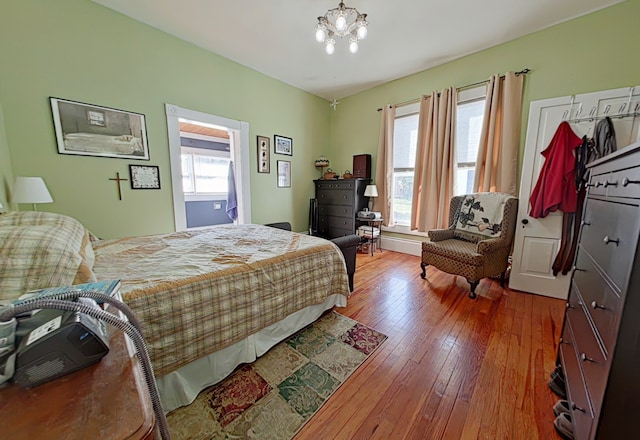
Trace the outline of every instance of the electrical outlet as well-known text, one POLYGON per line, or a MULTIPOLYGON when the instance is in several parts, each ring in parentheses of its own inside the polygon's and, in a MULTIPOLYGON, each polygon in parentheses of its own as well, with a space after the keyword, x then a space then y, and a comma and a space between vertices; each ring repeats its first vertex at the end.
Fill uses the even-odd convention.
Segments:
POLYGON ((220 202, 214 202, 213 205, 213 209, 215 210, 217 210, 221 209, 221 205, 222 206, 220 202))

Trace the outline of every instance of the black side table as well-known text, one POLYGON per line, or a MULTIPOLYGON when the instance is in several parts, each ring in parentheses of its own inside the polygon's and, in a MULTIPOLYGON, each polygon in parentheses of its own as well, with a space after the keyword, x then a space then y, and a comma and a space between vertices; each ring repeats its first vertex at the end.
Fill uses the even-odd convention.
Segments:
POLYGON ((367 231, 370 226, 370 237, 363 236, 363 243, 367 243, 369 244, 371 256, 373 256, 376 246, 381 252, 381 226, 383 222, 383 218, 373 219, 364 218, 358 216, 359 221, 367 223, 367 231), (379 232, 377 236, 374 235, 375 228, 378 228, 379 232))

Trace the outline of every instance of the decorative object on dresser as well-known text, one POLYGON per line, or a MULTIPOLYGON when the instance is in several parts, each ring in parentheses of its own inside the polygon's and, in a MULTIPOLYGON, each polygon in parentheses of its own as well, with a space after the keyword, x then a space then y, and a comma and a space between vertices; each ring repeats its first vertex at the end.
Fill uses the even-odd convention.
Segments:
POLYGON ((635 418, 640 411, 640 380, 638 376, 640 369, 640 297, 639 242, 640 230, 640 141, 589 164, 590 177, 582 221, 580 239, 557 357, 565 382, 573 426, 573 435, 576 440, 637 438, 639 426, 635 418))
POLYGON ((324 174, 324 168, 328 168, 330 163, 329 164, 329 160, 325 157, 321 155, 318 159, 315 160, 315 167, 319 169, 320 171, 320 179, 322 179, 324 174))
POLYGON ((13 192, 12 201, 15 203, 32 203, 34 211, 37 211, 36 203, 49 203, 53 202, 51 195, 42 177, 27 177, 17 176, 15 182, 13 192))
POLYGON ((353 177, 367 179, 371 178, 371 154, 362 154, 358 155, 353 155, 353 177))
POLYGON ((315 189, 318 206, 317 213, 317 232, 319 236, 330 239, 341 236, 355 234, 357 225, 356 217, 357 213, 366 207, 367 200, 364 194, 366 186, 370 183, 370 179, 349 179, 347 180, 315 180, 315 189))

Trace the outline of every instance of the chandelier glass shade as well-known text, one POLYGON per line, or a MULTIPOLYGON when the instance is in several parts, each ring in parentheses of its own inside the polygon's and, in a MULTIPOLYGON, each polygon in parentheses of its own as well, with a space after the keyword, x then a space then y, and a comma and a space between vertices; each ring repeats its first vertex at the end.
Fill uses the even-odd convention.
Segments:
POLYGON ((340 1, 338 7, 333 9, 328 10, 324 16, 318 17, 318 22, 315 27, 315 34, 316 40, 320 43, 324 43, 327 54, 331 55, 335 52, 336 37, 343 38, 349 36, 349 49, 352 54, 358 52, 358 42, 367 37, 367 29, 368 23, 366 19, 367 15, 360 13, 357 9, 345 6, 344 2, 340 1))

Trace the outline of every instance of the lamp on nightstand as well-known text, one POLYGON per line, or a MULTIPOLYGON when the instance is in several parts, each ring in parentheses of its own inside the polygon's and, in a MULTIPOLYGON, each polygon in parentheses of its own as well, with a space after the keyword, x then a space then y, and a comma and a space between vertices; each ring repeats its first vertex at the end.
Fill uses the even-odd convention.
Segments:
POLYGON ((376 185, 367 185, 365 189, 364 195, 365 197, 369 197, 368 207, 369 211, 373 211, 373 198, 378 197, 378 193, 376 185))
POLYGON ((32 203, 34 211, 37 211, 36 203, 52 203, 53 200, 49 191, 42 177, 16 177, 13 193, 12 201, 15 203, 32 203))

